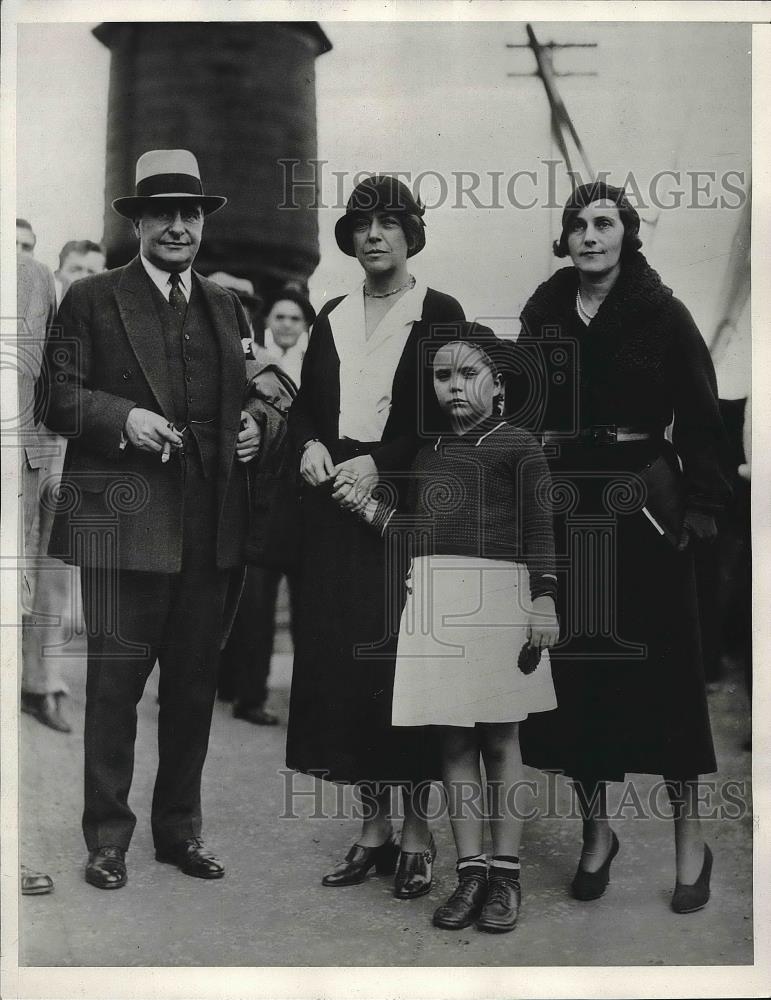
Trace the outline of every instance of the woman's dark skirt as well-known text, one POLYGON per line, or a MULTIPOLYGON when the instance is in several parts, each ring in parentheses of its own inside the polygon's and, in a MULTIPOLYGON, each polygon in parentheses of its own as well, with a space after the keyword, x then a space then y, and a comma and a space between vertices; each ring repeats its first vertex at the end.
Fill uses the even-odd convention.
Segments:
POLYGON ((593 448, 583 447, 566 450, 551 463, 555 506, 555 535, 559 580, 558 611, 561 623, 561 643, 552 653, 552 671, 559 708, 533 716, 520 725, 524 763, 546 770, 560 770, 574 777, 621 781, 627 772, 685 778, 716 771, 704 680, 692 549, 680 553, 658 533, 640 508, 642 504, 629 475, 663 452, 674 458, 668 443, 644 441, 593 448))
MULTIPOLYGON (((404 601, 404 566, 387 565, 385 542, 378 532, 349 511, 341 510, 331 497, 332 483, 303 488, 303 545, 300 575, 300 616, 294 661, 287 740, 287 767, 335 782, 397 784, 436 779, 441 774, 431 729, 391 727, 391 710, 395 658, 400 616, 404 601)), ((376 446, 344 440, 331 450, 334 462, 369 452, 376 446)))

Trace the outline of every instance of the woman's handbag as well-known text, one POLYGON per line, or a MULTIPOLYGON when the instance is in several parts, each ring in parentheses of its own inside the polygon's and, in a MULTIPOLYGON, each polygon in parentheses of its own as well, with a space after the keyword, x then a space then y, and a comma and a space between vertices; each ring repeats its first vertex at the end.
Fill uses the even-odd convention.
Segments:
POLYGON ((684 486, 682 474, 675 464, 676 458, 669 459, 667 455, 660 455, 637 473, 646 488, 646 499, 642 511, 659 533, 672 545, 677 549, 681 536, 684 517, 684 486))

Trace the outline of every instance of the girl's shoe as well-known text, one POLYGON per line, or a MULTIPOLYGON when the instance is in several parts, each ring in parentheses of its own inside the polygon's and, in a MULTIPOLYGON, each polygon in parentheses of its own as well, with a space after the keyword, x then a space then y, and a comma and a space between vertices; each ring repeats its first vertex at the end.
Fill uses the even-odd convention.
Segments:
POLYGON ((521 889, 519 881, 506 877, 493 875, 489 877, 487 895, 478 920, 476 924, 477 929, 490 933, 504 933, 513 930, 517 921, 521 904, 521 889))
POLYGON ((704 847, 704 859, 702 869, 696 882, 692 884, 683 884, 677 881, 671 902, 671 907, 674 912, 682 914, 698 911, 706 905, 710 897, 710 881, 713 862, 713 856, 709 847, 705 842, 704 847))
POLYGON ((585 872, 579 865, 571 885, 571 893, 574 898, 583 901, 590 901, 601 897, 604 893, 610 880, 609 876, 610 866, 619 849, 619 842, 615 832, 611 831, 612 841, 610 851, 603 865, 595 872, 585 872))
POLYGON ((432 867, 437 854, 437 850, 433 835, 430 835, 429 846, 424 851, 416 852, 401 852, 394 882, 394 897, 400 899, 414 899, 426 894, 430 891, 432 884, 432 867))
POLYGON ((391 831, 388 839, 381 845, 374 847, 365 847, 356 843, 351 847, 343 862, 337 865, 333 871, 323 877, 322 885, 332 887, 353 885, 363 882, 371 868, 375 868, 377 873, 383 875, 393 875, 399 853, 399 848, 391 831))
POLYGON ((451 930, 457 930, 466 928, 476 921, 481 913, 487 892, 487 877, 478 875, 461 875, 456 888, 447 901, 437 908, 432 919, 433 925, 439 928, 451 930))

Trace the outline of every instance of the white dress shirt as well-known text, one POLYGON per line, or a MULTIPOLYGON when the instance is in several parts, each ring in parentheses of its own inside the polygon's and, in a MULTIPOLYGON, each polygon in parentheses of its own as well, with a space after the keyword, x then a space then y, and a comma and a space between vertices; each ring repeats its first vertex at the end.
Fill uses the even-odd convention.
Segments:
MULTIPOLYGON (((168 302, 171 289, 170 272, 160 269, 146 258, 140 252, 140 260, 146 272, 151 279, 161 292, 168 302)), ((190 298, 192 278, 192 267, 188 267, 186 270, 179 273, 180 281, 179 286, 188 302, 190 298)))
POLYGON ((329 322, 340 363, 340 397, 339 436, 361 441, 380 441, 390 413, 393 379, 413 323, 421 319, 427 286, 418 281, 415 286, 394 303, 367 340, 366 334, 363 283, 340 303, 329 315, 329 322))

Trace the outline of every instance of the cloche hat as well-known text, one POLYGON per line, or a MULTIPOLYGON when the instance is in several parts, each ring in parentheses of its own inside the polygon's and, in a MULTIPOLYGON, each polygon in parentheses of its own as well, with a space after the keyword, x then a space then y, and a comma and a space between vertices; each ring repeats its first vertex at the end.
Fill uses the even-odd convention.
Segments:
POLYGON ((205 216, 214 213, 227 204, 227 197, 204 195, 197 159, 190 151, 182 149, 166 150, 158 149, 145 152, 137 159, 135 181, 135 195, 116 199, 112 203, 113 210, 128 219, 135 219, 144 208, 158 200, 171 199, 178 201, 190 200, 200 202, 205 216))
POLYGON ((425 223, 422 218, 426 209, 413 195, 407 186, 397 178, 390 175, 374 175, 364 179, 354 189, 347 203, 345 215, 338 220, 335 227, 335 236, 339 247, 347 256, 355 256, 353 245, 353 225, 358 216, 378 210, 393 214, 412 215, 419 219, 420 225, 415 246, 409 250, 408 257, 419 253, 425 246, 425 223))

